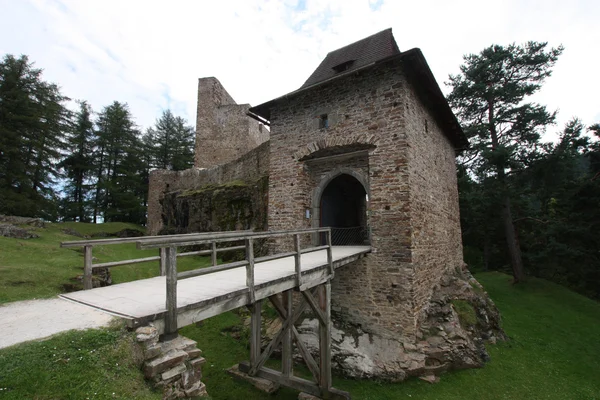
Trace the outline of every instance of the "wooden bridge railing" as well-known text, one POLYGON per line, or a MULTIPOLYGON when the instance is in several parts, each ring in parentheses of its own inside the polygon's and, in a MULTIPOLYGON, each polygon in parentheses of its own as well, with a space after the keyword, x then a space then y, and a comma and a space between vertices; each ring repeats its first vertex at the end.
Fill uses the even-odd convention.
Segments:
MULTIPOLYGON (((93 257, 92 253, 93 247, 131 243, 151 242, 154 240, 168 238, 175 240, 187 240, 204 238, 215 233, 194 233, 188 234, 138 237, 83 240, 62 242, 60 247, 65 248, 77 248, 82 247, 84 251, 84 263, 83 286, 85 291, 93 288, 92 278, 94 269, 116 267, 114 266, 128 265, 146 262, 159 261, 159 272, 162 277, 166 274, 166 253, 164 248, 160 248, 158 256, 140 258, 93 264, 93 257)), ((186 252, 177 254, 177 257, 183 257, 197 255, 211 255, 211 261, 213 266, 217 265, 217 253, 245 249, 245 246, 237 246, 222 248, 217 248, 214 242, 209 250, 205 250, 186 252)), ((231 233, 249 233, 252 231, 233 231, 231 233)))
POLYGON ((322 250, 326 250, 330 278, 333 277, 334 271, 332 254, 331 233, 330 228, 315 228, 296 230, 264 232, 214 232, 195 237, 165 236, 144 239, 137 242, 137 248, 142 249, 148 249, 159 248, 165 255, 166 289, 166 310, 164 331, 165 339, 177 336, 177 279, 184 279, 240 267, 246 267, 246 284, 248 291, 250 304, 255 303, 255 263, 279 259, 293 256, 295 261, 295 274, 296 286, 302 288, 301 263, 301 255, 322 250), (223 251, 243 248, 245 252, 245 259, 240 261, 208 267, 177 273, 177 248, 183 246, 205 245, 203 244, 211 244, 213 253, 219 250, 223 251), (294 240, 294 251, 281 253, 259 257, 255 257, 254 250, 254 240, 266 238, 292 236, 294 240), (326 244, 302 249, 300 245, 300 236, 307 234, 317 234, 322 232, 326 233, 326 244), (216 248, 216 243, 236 242, 244 239, 245 245, 220 249, 216 248))

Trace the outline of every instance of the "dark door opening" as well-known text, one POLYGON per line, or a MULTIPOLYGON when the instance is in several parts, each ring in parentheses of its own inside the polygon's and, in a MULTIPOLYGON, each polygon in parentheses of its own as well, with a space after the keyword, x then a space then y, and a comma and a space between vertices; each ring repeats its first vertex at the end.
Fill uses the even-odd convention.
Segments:
MULTIPOLYGON (((323 227, 332 227, 332 245, 368 245, 367 218, 366 212, 367 208, 367 194, 362 184, 355 178, 346 174, 342 174, 331 181, 324 190, 321 197, 320 212, 320 225, 323 227)), ((324 243, 325 237, 323 234, 321 242, 324 243)))

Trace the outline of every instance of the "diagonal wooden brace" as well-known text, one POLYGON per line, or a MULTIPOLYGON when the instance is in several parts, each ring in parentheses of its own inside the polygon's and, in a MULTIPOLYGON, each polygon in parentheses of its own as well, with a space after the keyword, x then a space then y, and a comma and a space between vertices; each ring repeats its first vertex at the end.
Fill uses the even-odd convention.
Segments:
MULTIPOLYGON (((297 310, 292 314, 292 318, 286 318, 279 332, 271 341, 267 346, 256 364, 252 366, 248 375, 252 376, 256 375, 256 371, 261 368, 272 353, 275 348, 282 342, 283 336, 287 333, 300 317, 304 311, 307 306, 307 304, 303 302, 297 310)), ((273 302, 272 296, 268 298, 273 302)))
MULTIPOLYGON (((319 381, 320 371, 317 363, 310 353, 301 339, 298 331, 296 327, 292 325, 291 329, 292 331, 294 341, 301 355, 316 381, 319 381)), ((283 323, 287 317, 287 313, 285 309, 276 296, 272 296, 270 300, 278 314, 280 319, 283 323)))

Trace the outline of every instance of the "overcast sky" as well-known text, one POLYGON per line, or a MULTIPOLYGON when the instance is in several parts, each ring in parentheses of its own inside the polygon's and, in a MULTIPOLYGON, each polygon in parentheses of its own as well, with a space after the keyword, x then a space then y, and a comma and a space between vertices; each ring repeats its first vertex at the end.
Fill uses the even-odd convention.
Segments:
POLYGON ((579 116, 585 124, 600 122, 600 82, 598 75, 600 64, 600 0, 488 1, 309 0, 169 1, 135 0, 0 0, 0 54, 27 54, 44 72, 44 79, 60 84, 64 94, 74 99, 87 99, 96 111, 116 100, 128 103, 138 125, 144 128, 152 125, 163 109, 169 108, 195 125, 197 78, 209 76, 217 77, 237 102, 256 105, 297 89, 308 77, 328 52, 390 27, 401 50, 419 47, 423 52, 442 90, 449 92, 444 84, 450 73, 457 73, 464 54, 475 53, 492 44, 522 43, 530 40, 547 41, 552 46, 564 45, 566 49, 536 100, 559 112, 559 126, 549 128, 554 133, 573 116, 579 116))

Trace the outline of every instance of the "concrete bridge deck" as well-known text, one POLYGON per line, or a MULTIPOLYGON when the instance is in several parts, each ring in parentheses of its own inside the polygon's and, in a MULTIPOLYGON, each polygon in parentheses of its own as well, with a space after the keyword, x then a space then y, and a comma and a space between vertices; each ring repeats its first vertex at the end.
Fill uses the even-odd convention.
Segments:
MULTIPOLYGON (((165 301, 166 291, 166 276, 159 276, 154 278, 146 279, 60 295, 62 298, 73 301, 120 316, 125 319, 130 327, 142 326, 152 321, 162 333, 164 327, 163 319, 166 313, 165 301)), ((177 326, 181 327, 251 303, 249 292, 246 282, 246 267, 240 267, 205 275, 179 280, 177 286, 177 326)), ((274 260, 255 263, 255 299, 259 300, 296 287, 294 256, 274 260)), ((326 249, 301 255, 302 278, 300 284, 304 289, 316 286, 330 278, 326 249)), ((338 268, 359 259, 371 250, 371 246, 332 246, 333 266, 338 268)))

